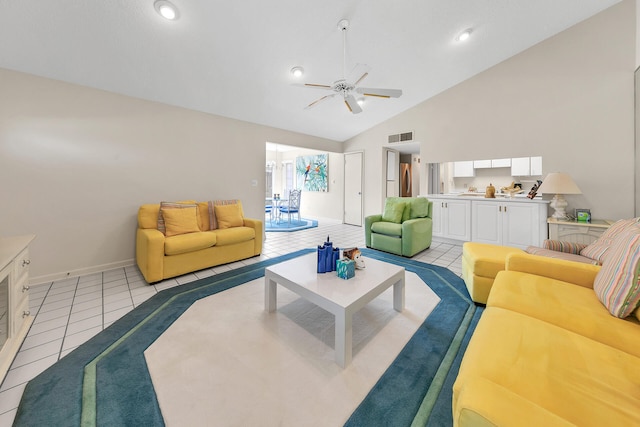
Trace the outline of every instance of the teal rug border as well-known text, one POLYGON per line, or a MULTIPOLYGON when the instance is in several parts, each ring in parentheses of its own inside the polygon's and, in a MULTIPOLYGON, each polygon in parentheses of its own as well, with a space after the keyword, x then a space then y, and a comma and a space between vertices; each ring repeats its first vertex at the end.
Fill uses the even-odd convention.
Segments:
POLYGON ((318 221, 316 220, 301 218, 301 221, 306 221, 305 225, 301 225, 292 227, 269 227, 269 221, 265 221, 265 232, 290 232, 303 230, 318 227, 318 221))
MULTIPOLYGON (((264 267, 314 251, 308 249, 260 262, 160 292, 65 357, 27 384, 13 425, 164 425, 160 410, 143 354, 144 350, 194 302, 199 299, 264 276, 264 267), (86 376, 85 371, 95 371, 95 376, 86 376), (128 360, 128 366, 121 366, 121 360, 128 360)), ((348 421, 346 425, 442 425, 442 416, 451 418, 450 399, 446 397, 448 385, 455 379, 456 367, 481 310, 471 302, 461 279, 447 269, 363 248, 363 255, 404 265, 407 270, 428 276, 426 281, 438 295, 445 293, 445 297, 428 318, 348 421), (437 317, 460 311, 460 302, 465 303, 464 316, 459 317, 451 342, 443 349, 432 352, 441 358, 437 372, 429 373, 431 388, 424 384, 424 391, 412 390, 414 408, 404 412, 404 416, 397 416, 391 402, 381 405, 370 397, 376 394, 388 395, 403 377, 396 375, 394 366, 401 366, 408 353, 417 351, 413 347, 422 345, 437 317), (370 410, 372 402, 378 412, 390 414, 386 418, 375 417, 375 424, 371 424, 371 417, 362 418, 362 414, 373 415, 370 410), (434 407, 443 414, 434 419, 434 407), (429 280, 442 282, 434 289, 429 280), (450 308, 448 300, 459 301, 450 308)))

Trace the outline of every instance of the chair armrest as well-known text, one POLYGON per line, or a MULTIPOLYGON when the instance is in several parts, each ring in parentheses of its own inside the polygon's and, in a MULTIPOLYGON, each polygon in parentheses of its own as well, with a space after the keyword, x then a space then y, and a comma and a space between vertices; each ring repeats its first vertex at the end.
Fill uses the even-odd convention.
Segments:
POLYGON ((252 228, 255 230, 255 238, 254 255, 258 255, 261 253, 264 233, 264 228, 263 221, 261 220, 249 218, 244 218, 244 226, 252 228))
POLYGON ((557 240, 545 239, 543 243, 543 247, 554 251, 580 255, 581 250, 588 246, 587 244, 577 243, 570 242, 557 240))
POLYGON ((415 234, 422 234, 430 232, 432 229, 432 219, 427 217, 423 218, 419 218, 407 220, 402 223, 402 235, 404 239, 407 235, 415 234))
POLYGON ((382 215, 380 214, 376 214, 378 215, 372 215, 365 217, 365 243, 366 247, 371 247, 371 227, 373 223, 378 222, 382 220, 382 215))
POLYGON ((593 288, 593 283, 597 274, 600 270, 600 266, 534 255, 523 253, 514 253, 507 256, 506 261, 506 270, 511 271, 515 271, 532 274, 566 282, 589 288, 593 288))
POLYGON ((136 262, 146 281, 149 283, 157 282, 163 279, 164 244, 165 238, 163 233, 156 229, 144 229, 138 228, 136 235, 136 262))

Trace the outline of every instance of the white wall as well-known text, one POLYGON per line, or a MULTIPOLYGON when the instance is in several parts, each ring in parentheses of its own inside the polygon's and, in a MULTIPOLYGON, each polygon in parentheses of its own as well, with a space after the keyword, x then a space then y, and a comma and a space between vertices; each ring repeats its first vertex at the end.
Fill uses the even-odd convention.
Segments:
POLYGON ((383 192, 378 182, 381 147, 388 135, 414 128, 416 137, 421 142, 422 188, 426 188, 426 164, 434 162, 543 155, 543 172, 563 171, 571 175, 585 194, 567 197, 571 208, 579 207, 590 208, 594 218, 620 218, 633 216, 634 148, 634 82, 636 23, 635 0, 626 0, 527 50, 383 123, 346 142, 345 151, 362 149, 366 151, 366 179, 368 187, 365 203, 365 215, 380 212, 383 192))
POLYGON ((220 198, 240 198, 247 217, 262 218, 264 214, 265 167, 265 141, 340 152, 343 144, 337 142, 141 100, 6 70, 0 69, 0 174, 2 209, 0 224, 0 235, 5 236, 31 233, 38 235, 31 248, 33 283, 69 274, 74 275, 132 263, 135 247, 136 216, 139 205, 167 200, 194 199, 203 201, 220 198))

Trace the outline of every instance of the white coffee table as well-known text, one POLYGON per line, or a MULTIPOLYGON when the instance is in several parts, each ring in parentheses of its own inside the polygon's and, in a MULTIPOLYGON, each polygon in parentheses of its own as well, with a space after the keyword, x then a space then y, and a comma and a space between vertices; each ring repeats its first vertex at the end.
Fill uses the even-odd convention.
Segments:
POLYGON ((356 271, 355 277, 347 280, 339 278, 335 272, 317 274, 317 253, 312 253, 265 268, 265 311, 274 312, 277 307, 277 283, 335 315, 335 352, 336 362, 342 367, 348 366, 352 358, 352 315, 387 289, 393 285, 393 308, 400 312, 404 309, 405 289, 405 269, 396 265, 365 257, 365 269, 356 271))

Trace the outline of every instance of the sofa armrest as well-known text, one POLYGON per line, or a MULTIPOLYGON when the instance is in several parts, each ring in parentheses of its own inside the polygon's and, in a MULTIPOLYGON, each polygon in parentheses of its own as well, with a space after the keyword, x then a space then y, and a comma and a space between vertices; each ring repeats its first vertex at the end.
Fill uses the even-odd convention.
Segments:
POLYGON ((138 228, 136 236, 136 262, 146 281, 149 283, 157 282, 163 279, 164 244, 165 238, 163 233, 156 229, 144 229, 138 228))
POLYGON ((515 271, 532 274, 566 282, 589 288, 593 288, 593 283, 597 274, 600 270, 600 266, 534 255, 523 253, 514 253, 507 256, 506 263, 506 270, 511 271, 515 271))
POLYGON ((382 216, 383 215, 380 214, 376 215, 372 215, 365 217, 365 243, 366 247, 371 247, 371 227, 373 223, 378 222, 382 220, 382 216))
POLYGON ((255 230, 255 238, 254 255, 258 255, 261 253, 264 233, 264 228, 263 221, 261 220, 249 218, 244 218, 244 226, 252 228, 255 230))
POLYGON ((570 242, 557 240, 545 239, 543 243, 543 249, 549 249, 554 251, 580 255, 581 250, 588 246, 587 244, 577 243, 570 242))

